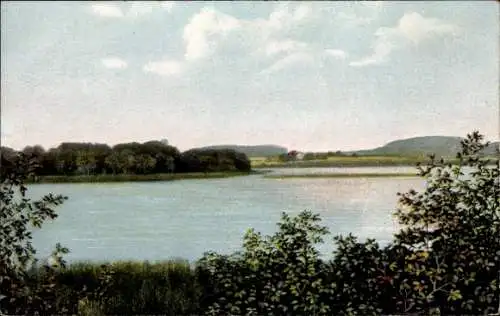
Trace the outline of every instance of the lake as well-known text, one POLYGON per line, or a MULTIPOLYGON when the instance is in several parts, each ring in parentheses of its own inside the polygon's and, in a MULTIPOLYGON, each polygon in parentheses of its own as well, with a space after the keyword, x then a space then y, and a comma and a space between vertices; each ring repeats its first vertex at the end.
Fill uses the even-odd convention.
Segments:
MULTIPOLYGON (((158 260, 181 258, 195 261, 206 251, 212 250, 222 253, 230 253, 240 248, 245 231, 252 227, 265 234, 273 233, 283 210, 295 215, 305 209, 321 214, 323 224, 328 227, 332 236, 319 248, 326 257, 333 249, 332 235, 352 233, 362 238, 377 238, 382 244, 387 242, 398 227, 392 216, 397 202, 396 192, 404 192, 411 188, 420 189, 425 184, 421 178, 340 178, 264 179, 261 174, 242 177, 202 180, 183 180, 167 182, 143 182, 80 184, 36 184, 29 187, 29 195, 35 197, 51 192, 68 196, 69 200, 57 209, 59 217, 34 233, 34 245, 42 257, 47 256, 56 243, 60 242, 72 251, 66 257, 68 261, 87 260, 99 261, 110 260, 158 260)), ((381 172, 413 172, 414 168, 340 168, 342 172, 354 173, 381 172)), ((308 170, 279 169, 272 172, 304 172, 308 170)), ((339 172, 338 168, 321 168, 321 172, 339 172)))

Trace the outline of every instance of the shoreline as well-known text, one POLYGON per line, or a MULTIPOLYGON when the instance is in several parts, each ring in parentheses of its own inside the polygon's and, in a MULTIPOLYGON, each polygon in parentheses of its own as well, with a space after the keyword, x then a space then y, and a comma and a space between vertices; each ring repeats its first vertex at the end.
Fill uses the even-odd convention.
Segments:
MULTIPOLYGON (((280 162, 274 161, 268 162, 264 161, 254 162, 251 169, 274 168, 327 168, 340 167, 338 168, 347 167, 415 167, 418 163, 422 163, 426 161, 426 158, 412 157, 344 157, 340 158, 323 160, 300 161, 280 162)), ((454 160, 449 161, 454 163, 454 160)))
MULTIPOLYGON (((340 159, 304 161, 280 162, 273 161, 271 162, 254 162, 251 166, 253 170, 258 169, 265 169, 274 168, 278 169, 289 168, 339 168, 364 167, 416 167, 418 163, 425 165, 429 160, 424 158, 400 157, 395 158, 393 157, 369 157, 359 157, 357 158, 348 157, 340 159)), ((494 157, 485 157, 488 161, 488 165, 494 164, 500 158, 494 157)), ((452 158, 454 159, 445 159, 445 163, 455 165, 459 163, 458 159, 452 158)))
POLYGON ((293 174, 271 175, 264 175, 264 178, 269 179, 297 179, 304 178, 302 179, 313 178, 381 178, 383 177, 388 178, 395 177, 399 178, 404 177, 420 177, 415 173, 332 173, 328 174, 293 174))
POLYGON ((267 169, 274 168, 278 169, 295 168, 299 169, 316 168, 341 168, 374 167, 416 167, 416 163, 335 163, 326 163, 301 163, 279 164, 263 164, 252 166, 253 169, 267 169))
POLYGON ((193 173, 180 173, 166 174, 162 173, 156 174, 138 175, 134 174, 104 175, 77 175, 65 176, 61 175, 45 176, 38 176, 36 180, 32 179, 26 182, 28 184, 37 184, 60 183, 101 183, 124 182, 148 182, 169 181, 184 180, 207 179, 217 179, 251 175, 258 174, 263 174, 263 172, 255 171, 246 172, 236 171, 227 171, 223 172, 193 173))

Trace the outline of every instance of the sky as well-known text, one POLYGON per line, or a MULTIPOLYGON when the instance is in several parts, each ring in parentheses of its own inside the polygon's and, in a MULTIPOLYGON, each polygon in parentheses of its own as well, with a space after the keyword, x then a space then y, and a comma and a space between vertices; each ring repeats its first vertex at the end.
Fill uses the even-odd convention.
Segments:
POLYGON ((18 149, 38 143, 48 149, 64 142, 94 142, 112 144, 127 142, 166 139, 181 150, 214 144, 276 144, 292 149, 317 151, 374 148, 396 139, 430 135, 463 136, 477 129, 490 140, 499 139, 499 7, 497 1, 341 2, 173 2, 160 1, 140 2, 58 2, 1 1, 1 144, 18 149))

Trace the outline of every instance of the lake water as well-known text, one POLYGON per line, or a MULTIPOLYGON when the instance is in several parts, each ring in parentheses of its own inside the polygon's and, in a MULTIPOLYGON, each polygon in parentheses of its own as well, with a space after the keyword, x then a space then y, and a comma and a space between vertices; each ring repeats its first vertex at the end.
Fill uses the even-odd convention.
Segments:
POLYGON ((324 168, 320 167, 306 168, 280 168, 270 169, 274 174, 285 175, 317 174, 342 173, 342 174, 349 173, 416 173, 416 167, 400 166, 396 166, 394 167, 334 167, 324 168))
MULTIPOLYGON (((30 186, 30 196, 36 197, 50 192, 68 196, 69 200, 57 209, 59 217, 34 233, 34 245, 38 250, 40 256, 46 256, 58 241, 71 250, 67 257, 68 261, 83 260, 161 260, 175 258, 182 258, 194 261, 210 249, 224 254, 239 250, 245 230, 252 227, 265 234, 273 233, 283 211, 296 214, 305 209, 318 213, 332 234, 325 243, 318 248, 327 256, 333 249, 332 236, 338 234, 353 233, 361 238, 375 238, 385 244, 398 227, 392 216, 397 204, 396 192, 404 192, 411 188, 423 188, 423 180, 419 178, 382 178, 266 179, 259 175, 242 177, 204 180, 184 180, 168 182, 145 182, 82 184, 43 184, 30 186)), ((343 172, 412 172, 412 168, 341 168, 343 172)), ((303 172, 308 170, 281 169, 273 172, 303 172)), ((321 172, 339 172, 338 168, 321 168, 321 172)))

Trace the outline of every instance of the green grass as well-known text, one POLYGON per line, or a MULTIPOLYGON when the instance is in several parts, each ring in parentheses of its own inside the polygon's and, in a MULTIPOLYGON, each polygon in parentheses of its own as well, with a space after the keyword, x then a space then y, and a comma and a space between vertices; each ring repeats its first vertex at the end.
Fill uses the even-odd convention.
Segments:
POLYGON ((416 173, 323 173, 321 174, 299 174, 295 175, 291 174, 281 175, 265 175, 264 178, 273 179, 299 178, 369 178, 392 177, 417 177, 416 173))
MULTIPOLYGON (((202 289, 192 266, 186 261, 177 260, 151 263, 143 262, 121 261, 110 263, 110 267, 114 273, 112 282, 109 286, 106 302, 98 303, 98 309, 109 315, 136 315, 140 314, 185 315, 193 315, 199 305, 202 289)), ((92 262, 80 262, 72 264, 58 272, 55 292, 57 299, 57 310, 69 309, 67 313, 73 315, 78 313, 77 307, 85 302, 85 293, 94 292, 103 285, 103 272, 102 263, 92 262)), ((44 276, 43 270, 33 270, 32 274, 39 278, 44 276)), ((94 312, 89 314, 96 316, 94 312)))
POLYGON ((91 183, 114 182, 124 182, 147 181, 168 181, 192 179, 205 179, 224 178, 249 175, 255 172, 243 172, 229 171, 227 172, 190 173, 166 174, 150 174, 144 175, 126 174, 110 175, 112 174, 102 175, 85 175, 57 176, 42 176, 30 181, 29 183, 91 183))
MULTIPOLYGON (((283 162, 276 160, 268 161, 251 159, 252 168, 305 168, 328 167, 369 167, 392 166, 414 166, 419 162, 424 162, 428 159, 423 157, 399 156, 360 156, 356 157, 346 156, 334 156, 324 160, 297 161, 291 162, 283 162)), ((455 158, 449 161, 451 162, 455 162, 455 158)))
MULTIPOLYGON (((269 158, 265 157, 249 157, 249 158, 251 162, 251 163, 258 162, 264 162, 269 158)), ((278 158, 274 158, 272 159, 276 159, 278 158)))

